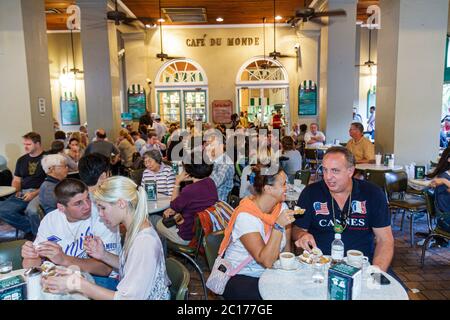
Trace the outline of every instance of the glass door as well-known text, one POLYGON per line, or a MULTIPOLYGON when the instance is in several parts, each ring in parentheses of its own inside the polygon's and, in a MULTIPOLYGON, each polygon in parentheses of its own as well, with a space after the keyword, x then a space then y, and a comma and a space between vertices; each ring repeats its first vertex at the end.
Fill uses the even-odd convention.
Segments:
POLYGON ((159 112, 162 121, 166 123, 177 122, 181 125, 181 98, 180 100, 181 92, 179 91, 158 91, 158 96, 159 112))
POLYGON ((198 121, 207 122, 207 117, 206 90, 197 90, 193 91, 184 91, 184 99, 185 121, 187 123, 193 121, 198 121))

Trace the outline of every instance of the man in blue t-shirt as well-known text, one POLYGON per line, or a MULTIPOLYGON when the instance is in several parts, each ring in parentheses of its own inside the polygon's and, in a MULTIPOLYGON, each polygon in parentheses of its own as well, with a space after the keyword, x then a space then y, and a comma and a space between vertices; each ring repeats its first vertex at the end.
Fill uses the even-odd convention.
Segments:
POLYGON ((293 238, 297 246, 309 251, 315 247, 320 248, 325 255, 331 254, 331 246, 335 233, 334 226, 339 225, 343 227, 342 238, 346 251, 352 249, 360 250, 369 258, 371 262, 382 270, 387 271, 393 257, 394 247, 394 241, 390 221, 390 216, 386 198, 380 188, 368 182, 352 178, 355 168, 355 159, 351 152, 342 147, 331 147, 326 153, 323 160, 323 168, 324 180, 307 186, 300 195, 297 205, 306 210, 304 215, 296 219, 293 231, 293 238))

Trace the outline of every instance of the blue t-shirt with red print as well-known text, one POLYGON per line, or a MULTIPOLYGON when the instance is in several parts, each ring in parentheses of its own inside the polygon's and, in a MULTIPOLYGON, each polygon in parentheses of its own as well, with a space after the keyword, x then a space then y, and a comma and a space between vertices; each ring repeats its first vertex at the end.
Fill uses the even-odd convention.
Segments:
POLYGON ((314 236, 317 245, 325 255, 331 255, 331 244, 334 239, 334 223, 332 205, 333 200, 336 222, 341 224, 341 217, 350 212, 347 221, 347 226, 342 234, 342 240, 344 243, 345 251, 353 249, 362 251, 372 261, 374 250, 374 234, 372 228, 381 228, 390 226, 390 215, 387 200, 383 191, 377 186, 369 182, 361 180, 353 179, 353 185, 351 199, 351 209, 349 210, 349 198, 346 202, 342 211, 337 203, 332 197, 327 186, 323 180, 308 186, 304 189, 299 198, 297 205, 306 210, 304 214, 295 220, 295 225, 306 230, 314 236))

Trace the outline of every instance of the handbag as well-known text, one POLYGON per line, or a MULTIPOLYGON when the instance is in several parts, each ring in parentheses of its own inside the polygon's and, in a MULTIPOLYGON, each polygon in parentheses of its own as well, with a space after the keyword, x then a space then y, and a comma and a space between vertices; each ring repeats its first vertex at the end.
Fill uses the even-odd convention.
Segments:
MULTIPOLYGON (((222 295, 228 282, 230 278, 237 274, 240 271, 249 263, 253 260, 253 257, 250 255, 242 262, 235 268, 233 269, 231 262, 224 258, 225 253, 227 249, 225 249, 222 254, 217 256, 210 275, 207 280, 206 285, 211 291, 218 295, 222 295)), ((265 243, 267 243, 271 233, 270 231, 264 240, 265 243)))

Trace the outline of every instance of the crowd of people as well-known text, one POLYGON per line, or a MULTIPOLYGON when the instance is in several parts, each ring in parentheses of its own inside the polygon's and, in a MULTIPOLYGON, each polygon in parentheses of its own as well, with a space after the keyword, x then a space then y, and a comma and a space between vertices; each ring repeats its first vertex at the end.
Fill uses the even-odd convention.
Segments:
MULTIPOLYGON (((360 249, 379 269, 392 273, 390 266, 394 252, 394 245, 387 200, 381 189, 370 183, 355 177, 355 164, 374 162, 374 145, 364 134, 364 126, 359 122, 353 122, 349 129, 350 138, 345 147, 335 145, 325 152, 322 162, 323 179, 309 184, 301 193, 296 205, 306 210, 303 215, 294 217, 294 212, 286 204, 287 184, 292 184, 298 171, 304 168, 304 149, 321 147, 327 142, 317 123, 294 125, 290 136, 274 128, 254 128, 243 113, 235 121, 235 130, 229 133, 223 125, 189 124, 187 130, 181 130, 177 123, 164 125, 159 116, 144 115, 136 131, 131 126, 121 129, 115 143, 109 141, 105 129, 98 128, 91 142, 84 130, 69 135, 57 130, 50 151, 43 151, 40 134, 31 131, 22 137, 26 154, 17 160, 11 185, 16 189, 16 193, 0 203, 0 220, 24 232, 28 240, 22 248, 23 266, 27 268, 40 265, 43 258, 62 266, 76 266, 94 276, 95 283, 89 282, 77 273, 67 272, 58 277, 50 277, 42 283, 49 292, 77 291, 92 299, 170 299, 169 282, 165 265, 164 240, 187 246, 193 241, 196 215, 220 201, 228 202, 233 194, 240 199, 224 232, 224 239, 218 251, 235 267, 250 260, 227 284, 224 295, 228 299, 260 299, 258 281, 265 268, 271 267, 282 251, 321 249, 324 254, 329 255, 337 224, 343 228, 342 238, 347 249, 360 249), (148 215, 146 185, 150 181, 155 181, 158 192, 170 197, 170 207, 159 214, 148 215), (142 179, 136 182, 131 179, 133 170, 142 170, 142 179), (68 277, 75 277, 80 286, 70 288, 68 277), (181 218, 170 226, 165 221, 176 216, 181 218), (174 162, 183 169, 178 170, 171 167, 174 162), (41 207, 44 217, 38 212, 41 207)), ((447 147, 437 168, 430 176, 436 189, 436 202, 441 213, 440 226, 449 231, 450 201, 450 151, 447 147)))

